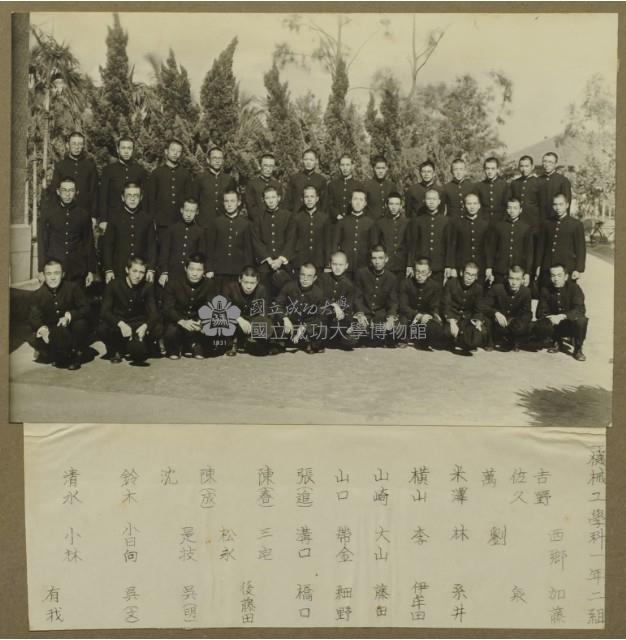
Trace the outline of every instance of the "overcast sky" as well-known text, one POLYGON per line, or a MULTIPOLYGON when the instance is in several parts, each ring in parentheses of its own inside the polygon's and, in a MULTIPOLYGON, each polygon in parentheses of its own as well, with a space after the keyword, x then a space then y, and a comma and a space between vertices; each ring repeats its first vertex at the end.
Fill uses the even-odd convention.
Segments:
MULTIPOLYGON (((423 38, 431 28, 448 28, 437 50, 420 74, 420 82, 453 81, 457 75, 469 73, 486 82, 488 72, 493 69, 505 72, 514 83, 513 113, 499 132, 510 153, 560 132, 567 105, 580 100, 585 83, 594 73, 602 72, 615 91, 617 68, 617 16, 613 14, 451 14, 416 14, 417 38, 423 38)), ((154 79, 145 54, 152 53, 164 59, 170 47, 189 74, 193 93, 197 96, 203 79, 213 60, 235 35, 239 38, 233 69, 242 90, 263 97, 263 75, 270 67, 275 44, 285 41, 301 52, 311 52, 315 45, 314 36, 304 28, 297 36, 283 25, 286 14, 198 13, 122 13, 120 21, 129 34, 128 53, 136 79, 147 82, 154 79)), ((31 13, 31 21, 70 46, 85 71, 99 84, 99 66, 105 63, 107 25, 112 24, 111 13, 36 13, 31 13)), ((362 50, 350 69, 350 87, 367 87, 378 68, 389 68, 408 89, 410 81, 408 57, 410 51, 412 14, 384 14, 389 21, 390 36, 379 31, 362 50)), ((326 104, 331 78, 314 64, 310 72, 292 68, 283 72, 283 79, 289 81, 292 97, 311 90, 326 104)), ((379 27, 380 14, 350 14, 351 21, 344 29, 343 38, 353 52, 379 27)), ((310 20, 332 33, 336 33, 337 16, 330 14, 303 14, 303 18, 310 20)), ((364 106, 369 95, 366 90, 353 89, 348 96, 364 106)))

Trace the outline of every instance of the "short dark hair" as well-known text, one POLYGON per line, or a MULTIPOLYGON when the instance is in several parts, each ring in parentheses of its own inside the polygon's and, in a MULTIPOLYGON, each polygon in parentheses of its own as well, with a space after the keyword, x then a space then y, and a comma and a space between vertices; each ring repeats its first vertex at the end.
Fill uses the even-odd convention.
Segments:
POLYGON ((478 198, 479 202, 481 202, 481 199, 479 194, 475 191, 470 191, 464 196, 463 200, 465 201, 469 196, 473 196, 477 198, 478 198))
POLYGON ((418 257, 415 261, 415 265, 427 265, 430 269, 431 265, 431 260, 430 258, 425 256, 420 256, 422 257, 418 257))
POLYGON ((246 265, 240 273, 239 278, 246 276, 251 277, 255 277, 259 282, 260 278, 259 273, 255 266, 250 265, 246 265))
POLYGON ((265 196, 268 192, 273 191, 277 193, 278 195, 278 190, 276 186, 271 185, 267 185, 263 190, 263 196, 265 196))
POLYGON ((435 172, 436 168, 435 165, 433 161, 429 159, 427 159, 419 165, 418 169, 419 169, 420 173, 422 169, 428 166, 430 166, 435 172))
POLYGON ((500 161, 494 156, 489 156, 484 160, 483 164, 483 168, 485 168, 487 163, 491 162, 495 162, 497 167, 499 168, 500 166, 500 161))
POLYGON ((512 202, 516 202, 521 205, 522 204, 520 199, 518 197, 514 196, 511 196, 507 198, 507 205, 512 202))
POLYGON ((514 264, 516 265, 512 265, 509 269, 509 272, 518 274, 521 273, 522 275, 526 272, 525 271, 519 264, 514 264))
POLYGON ((301 270, 306 268, 307 269, 313 269, 315 273, 317 273, 317 269, 315 265, 311 262, 310 261, 302 264, 301 265, 298 271, 300 273, 301 270))
POLYGON ((146 267, 147 269, 147 262, 142 256, 138 255, 131 255, 128 259, 126 264, 126 268, 130 269, 131 268, 133 264, 138 264, 146 267))
POLYGON ((429 193, 436 193, 440 200, 441 199, 441 195, 438 189, 432 188, 428 188, 424 193, 424 197, 429 193))
POLYGON ((384 155, 380 154, 376 155, 372 158, 371 163, 372 167, 373 167, 378 163, 383 163, 388 164, 387 160, 384 155))
POLYGON ((222 196, 232 193, 236 194, 238 199, 240 199, 241 195, 236 187, 228 187, 222 191, 222 196))
POLYGON ((132 143, 133 147, 135 146, 135 140, 131 137, 127 135, 122 135, 124 136, 119 137, 117 141, 117 145, 118 149, 120 145, 123 142, 128 142, 132 143))
POLYGON ((76 182, 77 182, 75 178, 71 176, 63 176, 59 181, 59 185, 65 182, 70 182, 74 184, 76 187, 76 182))
POLYGON ((520 162, 524 160, 529 160, 531 164, 535 165, 534 164, 534 160, 532 156, 528 155, 524 155, 519 158, 519 162, 520 162))
POLYGON ((366 201, 367 199, 367 193, 365 188, 361 186, 355 186, 351 191, 351 196, 355 193, 361 193, 365 195, 366 201))
POLYGON ((401 200, 402 200, 402 196, 400 192, 394 190, 394 191, 389 192, 386 199, 388 201, 392 198, 398 198, 401 200))
POLYGON ((338 160, 339 164, 340 163, 342 159, 346 158, 353 162, 353 158, 352 158, 351 154, 345 152, 343 153, 342 153, 338 160))
POLYGON ((314 155, 316 159, 318 158, 318 154, 316 150, 312 148, 308 147, 310 148, 305 149, 302 154, 302 159, 306 154, 310 153, 314 155))
POLYGON ((139 182, 133 181, 128 181, 124 183, 122 192, 124 193, 127 189, 132 188, 138 188, 143 191, 142 186, 139 182))
POLYGON ((552 265, 551 265, 549 269, 562 268, 565 274, 569 274, 569 272, 566 266, 562 263, 556 263, 552 265))
POLYGON ((470 268, 476 269, 478 271, 480 270, 478 264, 473 261, 469 261, 464 264, 462 271, 464 271, 470 268))
POLYGON ((384 245, 380 243, 379 243, 372 245, 369 252, 370 256, 375 252, 384 252, 387 256, 387 251, 384 245))
POLYGON ((570 204, 570 200, 568 198, 566 194, 562 193, 558 193, 553 196, 552 200, 554 203, 554 200, 558 197, 563 197, 567 204, 570 204))
POLYGON ((63 264, 61 260, 54 256, 48 256, 45 261, 43 267, 42 271, 45 270, 45 267, 50 265, 57 264, 63 269, 63 264))
POLYGON ((210 158, 211 154, 215 151, 219 151, 223 153, 221 154, 224 154, 224 150, 219 146, 217 145, 213 145, 215 146, 210 147, 207 153, 207 157, 210 158))
POLYGON ((206 257, 204 253, 200 252, 195 252, 188 255, 185 262, 185 267, 188 267, 190 263, 200 263, 204 266, 206 261, 206 257))
POLYGON ((69 142, 73 137, 79 137, 85 140, 85 135, 81 132, 77 130, 73 130, 67 137, 67 141, 69 142))
POLYGON ((457 157, 452 161, 450 166, 451 168, 452 169, 455 164, 466 164, 465 160, 459 157, 457 157))
POLYGON ((172 137, 168 139, 166 144, 166 148, 168 148, 173 144, 177 144, 182 147, 180 149, 184 148, 184 144, 183 143, 180 139, 173 137, 172 137))
POLYGON ((311 189, 315 190, 317 196, 318 194, 319 196, 319 192, 316 186, 312 184, 306 184, 308 185, 304 186, 302 192, 304 193, 307 189, 311 189))
POLYGON ((342 255, 346 260, 347 263, 348 261, 348 257, 347 255, 344 251, 340 250, 336 250, 330 255, 331 261, 335 256, 342 255))
POLYGON ((199 206, 199 203, 197 199, 193 197, 186 197, 183 202, 183 206, 188 203, 191 204, 193 204, 199 206))
POLYGON ((259 159, 259 164, 261 164, 264 158, 265 159, 271 159, 275 161, 273 162, 276 162, 276 158, 275 157, 272 153, 266 152, 261 155, 259 159))
POLYGON ((554 157, 556 163, 557 161, 558 163, 558 156, 556 152, 551 151, 549 152, 545 152, 547 153, 543 154, 543 158, 547 157, 545 156, 550 156, 554 157))

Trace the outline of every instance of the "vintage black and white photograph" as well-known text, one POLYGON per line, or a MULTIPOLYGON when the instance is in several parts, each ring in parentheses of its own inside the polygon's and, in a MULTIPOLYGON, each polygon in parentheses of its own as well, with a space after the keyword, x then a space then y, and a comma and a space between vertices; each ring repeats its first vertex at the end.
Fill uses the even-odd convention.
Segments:
POLYGON ((529 426, 608 427, 612 409, 616 151, 617 14, 311 13, 297 13, 123 13, 35 12, 14 18, 13 113, 10 302, 10 420, 36 422, 529 426))

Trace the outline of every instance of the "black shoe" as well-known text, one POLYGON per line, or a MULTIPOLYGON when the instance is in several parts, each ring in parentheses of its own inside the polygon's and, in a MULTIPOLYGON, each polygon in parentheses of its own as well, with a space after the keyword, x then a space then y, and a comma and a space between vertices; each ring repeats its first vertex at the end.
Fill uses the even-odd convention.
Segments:
POLYGON ((574 351, 573 356, 575 360, 583 362, 586 361, 586 357, 583 352, 581 348, 579 348, 574 351))
POLYGON ((484 345, 484 351, 489 352, 495 351, 494 350, 494 345, 491 343, 484 345))
POLYGON ((549 353, 558 353, 560 350, 560 342, 558 341, 553 341, 552 345, 547 349, 548 354, 549 353))
POLYGON ((238 351, 236 346, 234 345, 227 351, 226 352, 226 356, 231 357, 233 357, 237 355, 238 351))
POLYGON ((198 344, 194 344, 192 348, 192 353, 194 358, 197 359, 205 359, 205 357, 203 351, 202 346, 198 344))
POLYGON ((268 355, 273 356, 275 356, 281 353, 281 349, 274 345, 272 345, 268 347, 268 355))
POLYGON ((143 361, 136 361, 132 360, 128 363, 132 366, 137 367, 149 367, 150 363, 146 361, 142 360, 143 361))
POLYGON ((73 360, 67 367, 67 369, 71 371, 79 370, 81 367, 81 363, 77 360, 73 360))
POLYGON ((114 364, 117 364, 122 362, 122 357, 120 353, 118 352, 113 352, 110 357, 110 362, 114 364))

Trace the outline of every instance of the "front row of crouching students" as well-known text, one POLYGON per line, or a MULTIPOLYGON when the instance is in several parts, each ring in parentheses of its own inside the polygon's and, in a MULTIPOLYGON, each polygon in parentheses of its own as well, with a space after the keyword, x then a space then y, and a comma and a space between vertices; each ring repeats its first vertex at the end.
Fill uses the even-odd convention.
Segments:
POLYGON ((310 261, 301 265, 296 274, 290 274, 276 295, 271 295, 272 284, 254 266, 245 267, 237 277, 219 281, 206 275, 206 257, 198 252, 189 256, 180 277, 168 279, 160 301, 155 300, 154 285, 148 281, 146 262, 136 255, 128 260, 123 277, 114 278, 107 284, 97 322, 91 316, 90 305, 80 284, 64 278, 61 262, 51 258, 44 264, 44 283, 34 294, 30 314, 36 358, 73 370, 79 369, 93 340, 102 340, 107 348, 106 356, 113 364, 128 358, 131 364, 147 366, 147 358, 165 355, 174 360, 183 356, 201 359, 211 355, 233 356, 244 351, 259 355, 279 353, 290 347, 310 353, 319 353, 331 346, 348 351, 357 346, 407 347, 410 343, 420 350, 448 349, 457 354, 470 355, 478 348, 518 351, 523 343, 529 349, 546 347, 551 354, 565 349, 562 340, 570 337, 575 360, 586 360, 582 350, 587 328, 584 294, 562 264, 553 265, 540 294, 533 323, 531 297, 523 267, 513 265, 504 281, 487 286, 489 280, 474 262, 467 262, 458 277, 448 277, 443 287, 432 274, 429 258, 418 258, 409 276, 400 279, 387 269, 388 257, 382 244, 371 248, 369 266, 358 269, 352 282, 345 252, 333 253, 329 271, 321 273, 310 261))

